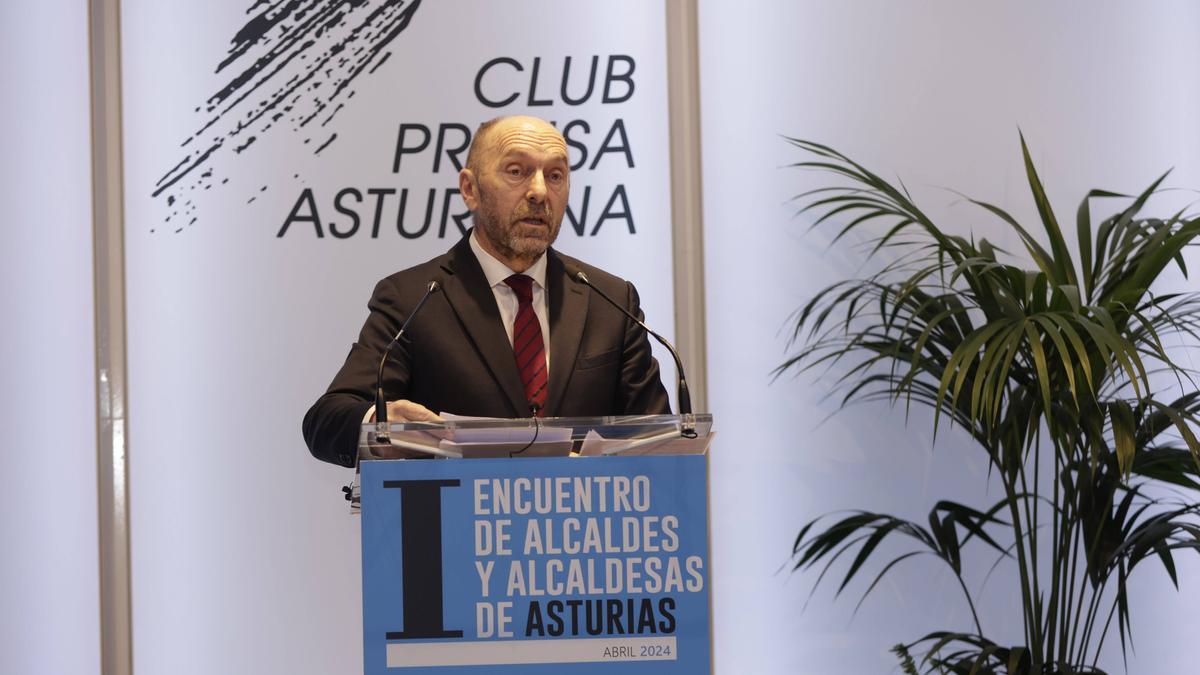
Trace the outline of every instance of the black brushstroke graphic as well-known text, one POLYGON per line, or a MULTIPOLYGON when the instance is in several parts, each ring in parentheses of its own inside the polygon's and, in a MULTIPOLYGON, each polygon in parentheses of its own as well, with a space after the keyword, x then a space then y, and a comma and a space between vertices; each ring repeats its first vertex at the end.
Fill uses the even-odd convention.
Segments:
POLYGON ((164 197, 168 207, 175 207, 165 219, 168 224, 175 216, 190 217, 188 226, 196 222, 196 202, 187 193, 229 183, 229 177, 214 177, 218 157, 230 162, 250 149, 273 128, 289 128, 319 153, 339 137, 333 120, 355 93, 350 87, 362 73, 373 74, 391 55, 386 46, 408 27, 422 0, 256 0, 245 12, 251 17, 231 40, 231 47, 214 72, 230 71, 230 79, 194 111, 208 116, 204 123, 179 146, 189 152, 155 182, 152 198, 164 197))

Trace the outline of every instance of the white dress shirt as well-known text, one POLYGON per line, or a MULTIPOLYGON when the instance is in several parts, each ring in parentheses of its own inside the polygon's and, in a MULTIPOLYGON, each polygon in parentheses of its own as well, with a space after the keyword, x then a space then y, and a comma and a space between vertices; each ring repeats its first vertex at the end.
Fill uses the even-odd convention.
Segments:
MULTIPOLYGON (((477 232, 473 229, 469 242, 470 246, 476 257, 493 292, 510 345, 513 343, 513 330, 519 302, 514 290, 505 283, 505 279, 516 273, 485 250, 477 241, 477 232)), ((549 377, 550 359, 550 345, 547 290, 545 285, 547 265, 547 257, 543 253, 532 266, 523 273, 533 279, 532 290, 532 306, 541 328, 546 359, 546 372, 549 377)))

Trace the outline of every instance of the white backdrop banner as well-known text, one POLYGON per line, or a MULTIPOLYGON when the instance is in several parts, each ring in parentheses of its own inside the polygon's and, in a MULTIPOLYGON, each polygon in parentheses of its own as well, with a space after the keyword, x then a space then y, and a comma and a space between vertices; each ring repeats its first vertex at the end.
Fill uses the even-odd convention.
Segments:
MULTIPOLYGON (((376 279, 450 249, 471 224, 456 185, 471 134, 480 122, 499 115, 527 112, 553 121, 567 138, 572 160, 572 194, 557 248, 634 281, 650 323, 670 338, 673 321, 664 9, 660 2, 349 1, 253 0, 199 3, 128 0, 122 3, 131 487, 135 667, 142 672, 348 672, 360 659, 358 522, 345 515, 337 486, 349 476, 308 456, 298 431, 302 414, 333 377, 366 315, 365 304, 376 279)), ((674 371, 656 350, 668 384, 674 371)))

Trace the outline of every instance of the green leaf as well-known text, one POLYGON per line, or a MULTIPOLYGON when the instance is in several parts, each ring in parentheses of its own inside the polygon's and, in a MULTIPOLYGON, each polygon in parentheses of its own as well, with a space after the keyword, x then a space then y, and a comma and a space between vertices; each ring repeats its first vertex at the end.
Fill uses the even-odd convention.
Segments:
POLYGON ((1057 280, 1054 262, 1049 253, 1010 215, 1006 211, 988 203, 968 198, 969 202, 986 209, 1006 222, 1016 231, 1038 268, 1049 277, 1057 280))
MULTIPOLYGON (((1087 350, 1080 335, 1076 330, 1067 316, 1055 313, 1048 313, 1044 317, 1056 324, 1073 348, 1090 391, 1095 392, 1095 386, 1093 382, 1091 361, 1088 356, 1087 350)), ((1103 356, 1106 361, 1107 356, 1103 356)))
POLYGON ((1075 369, 1075 362, 1065 342, 1060 334, 1059 329, 1052 319, 1046 316, 1034 316, 1030 318, 1041 327, 1044 334, 1048 336, 1055 346, 1061 364, 1068 380, 1068 387, 1073 399, 1078 400, 1074 373, 1075 369))
POLYGON ((1161 446, 1142 449, 1136 454, 1132 472, 1168 484, 1194 490, 1200 491, 1200 483, 1192 477, 1200 475, 1200 466, 1187 448, 1161 446))
POLYGON ((1021 647, 1016 647, 1011 650, 1007 663, 1008 673, 1013 674, 1017 673, 1019 667, 1023 660, 1027 659, 1029 654, 1028 649, 1021 647))
POLYGON ((896 654, 900 661, 901 671, 907 675, 919 675, 916 664, 903 643, 892 646, 891 651, 896 654))
POLYGON ((855 614, 859 610, 869 595, 889 572, 900 563, 910 558, 920 555, 928 555, 929 553, 925 551, 912 551, 901 555, 887 563, 876 576, 861 596, 854 609, 855 614))
POLYGON ((982 358, 976 371, 970 397, 970 416, 974 419, 980 419, 986 417, 985 411, 989 409, 983 393, 986 384, 995 376, 998 369, 995 364, 1003 361, 1005 354, 1011 352, 1013 344, 1020 342, 1022 322, 1016 321, 994 338, 988 341, 982 358))
POLYGON ((837 595, 842 592, 879 544, 886 536, 896 529, 899 523, 891 522, 880 526, 875 530, 860 549, 837 590, 837 595))
POLYGON ((1037 379, 1043 402, 1043 408, 1046 412, 1048 418, 1052 409, 1050 387, 1050 379, 1045 356, 1041 343, 1032 324, 1026 323, 1024 328, 1029 341, 1038 375, 1037 379))
POLYGON ((1051 266, 1054 272, 1051 277, 1060 284, 1078 285, 1073 262, 1043 186, 1034 166, 1023 135, 1019 133, 1028 182, 1044 227, 1049 237, 1053 256, 1051 266))
POLYGON ((1128 478, 1132 470, 1136 448, 1134 414, 1132 408, 1124 401, 1116 400, 1109 403, 1109 413, 1116 445, 1118 466, 1123 477, 1128 478))
POLYGON ((1090 190, 1081 202, 1077 214, 1077 235, 1080 251, 1080 264, 1086 296, 1090 304, 1093 291, 1095 274, 1093 268, 1092 229, 1089 203, 1092 198, 1105 197, 1124 197, 1128 196, 1103 190, 1090 190))
MULTIPOLYGON (((964 380, 970 372, 970 365, 978 355, 978 351, 981 345, 994 334, 1005 328, 1006 322, 993 322, 978 329, 966 338, 963 343, 956 348, 946 365, 942 375, 937 396, 937 401, 945 401, 951 381, 957 372, 959 375, 949 404, 953 405, 957 399, 964 380)), ((940 404, 935 414, 934 428, 936 432, 939 417, 942 409, 940 404)))
POLYGON ((1146 401, 1169 417, 1176 427, 1187 446, 1197 463, 1200 468, 1200 442, 1189 427, 1186 418, 1176 410, 1153 400, 1146 401))

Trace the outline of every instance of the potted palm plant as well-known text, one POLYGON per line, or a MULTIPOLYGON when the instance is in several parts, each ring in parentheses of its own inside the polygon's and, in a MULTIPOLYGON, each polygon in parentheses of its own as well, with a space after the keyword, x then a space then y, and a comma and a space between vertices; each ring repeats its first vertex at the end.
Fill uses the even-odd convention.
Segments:
POLYGON ((999 206, 969 199, 1013 230, 1026 255, 1009 255, 985 240, 954 236, 930 220, 907 193, 829 146, 788 138, 806 157, 793 166, 826 172, 834 183, 797 196, 816 227, 840 223, 839 238, 853 231, 868 234, 870 256, 889 253, 878 272, 821 289, 795 316, 791 354, 778 372, 832 371, 842 405, 866 399, 932 408, 935 426, 951 424, 964 428, 990 465, 989 479, 1003 488, 996 503, 967 505, 944 500, 932 505, 927 524, 867 511, 818 517, 802 527, 794 543, 794 571, 821 570, 817 581, 840 578, 838 593, 861 573, 865 599, 885 576, 912 557, 933 555, 952 572, 970 609, 971 623, 924 635, 894 648, 906 673, 1100 674, 1102 645, 1115 634, 1125 655, 1130 636, 1129 579, 1135 568, 1154 566, 1176 583, 1175 555, 1200 551, 1200 446, 1196 434, 1200 397, 1192 372, 1172 357, 1200 344, 1200 292, 1155 294, 1153 284, 1172 264, 1187 272, 1183 251, 1200 237, 1200 219, 1179 213, 1160 219, 1141 215, 1166 175, 1133 197, 1096 189, 1086 194, 1076 213, 1077 246, 1068 246, 1022 136, 1021 145, 1028 182, 1046 245, 999 206), (968 547, 990 548, 1002 563, 1015 566, 1023 612, 1024 640, 1015 646, 988 639, 986 618, 978 610, 962 552, 968 547), (1122 199, 1118 211, 1094 224, 1092 201, 1122 199), (901 554, 882 554, 884 540, 905 542, 901 554))

